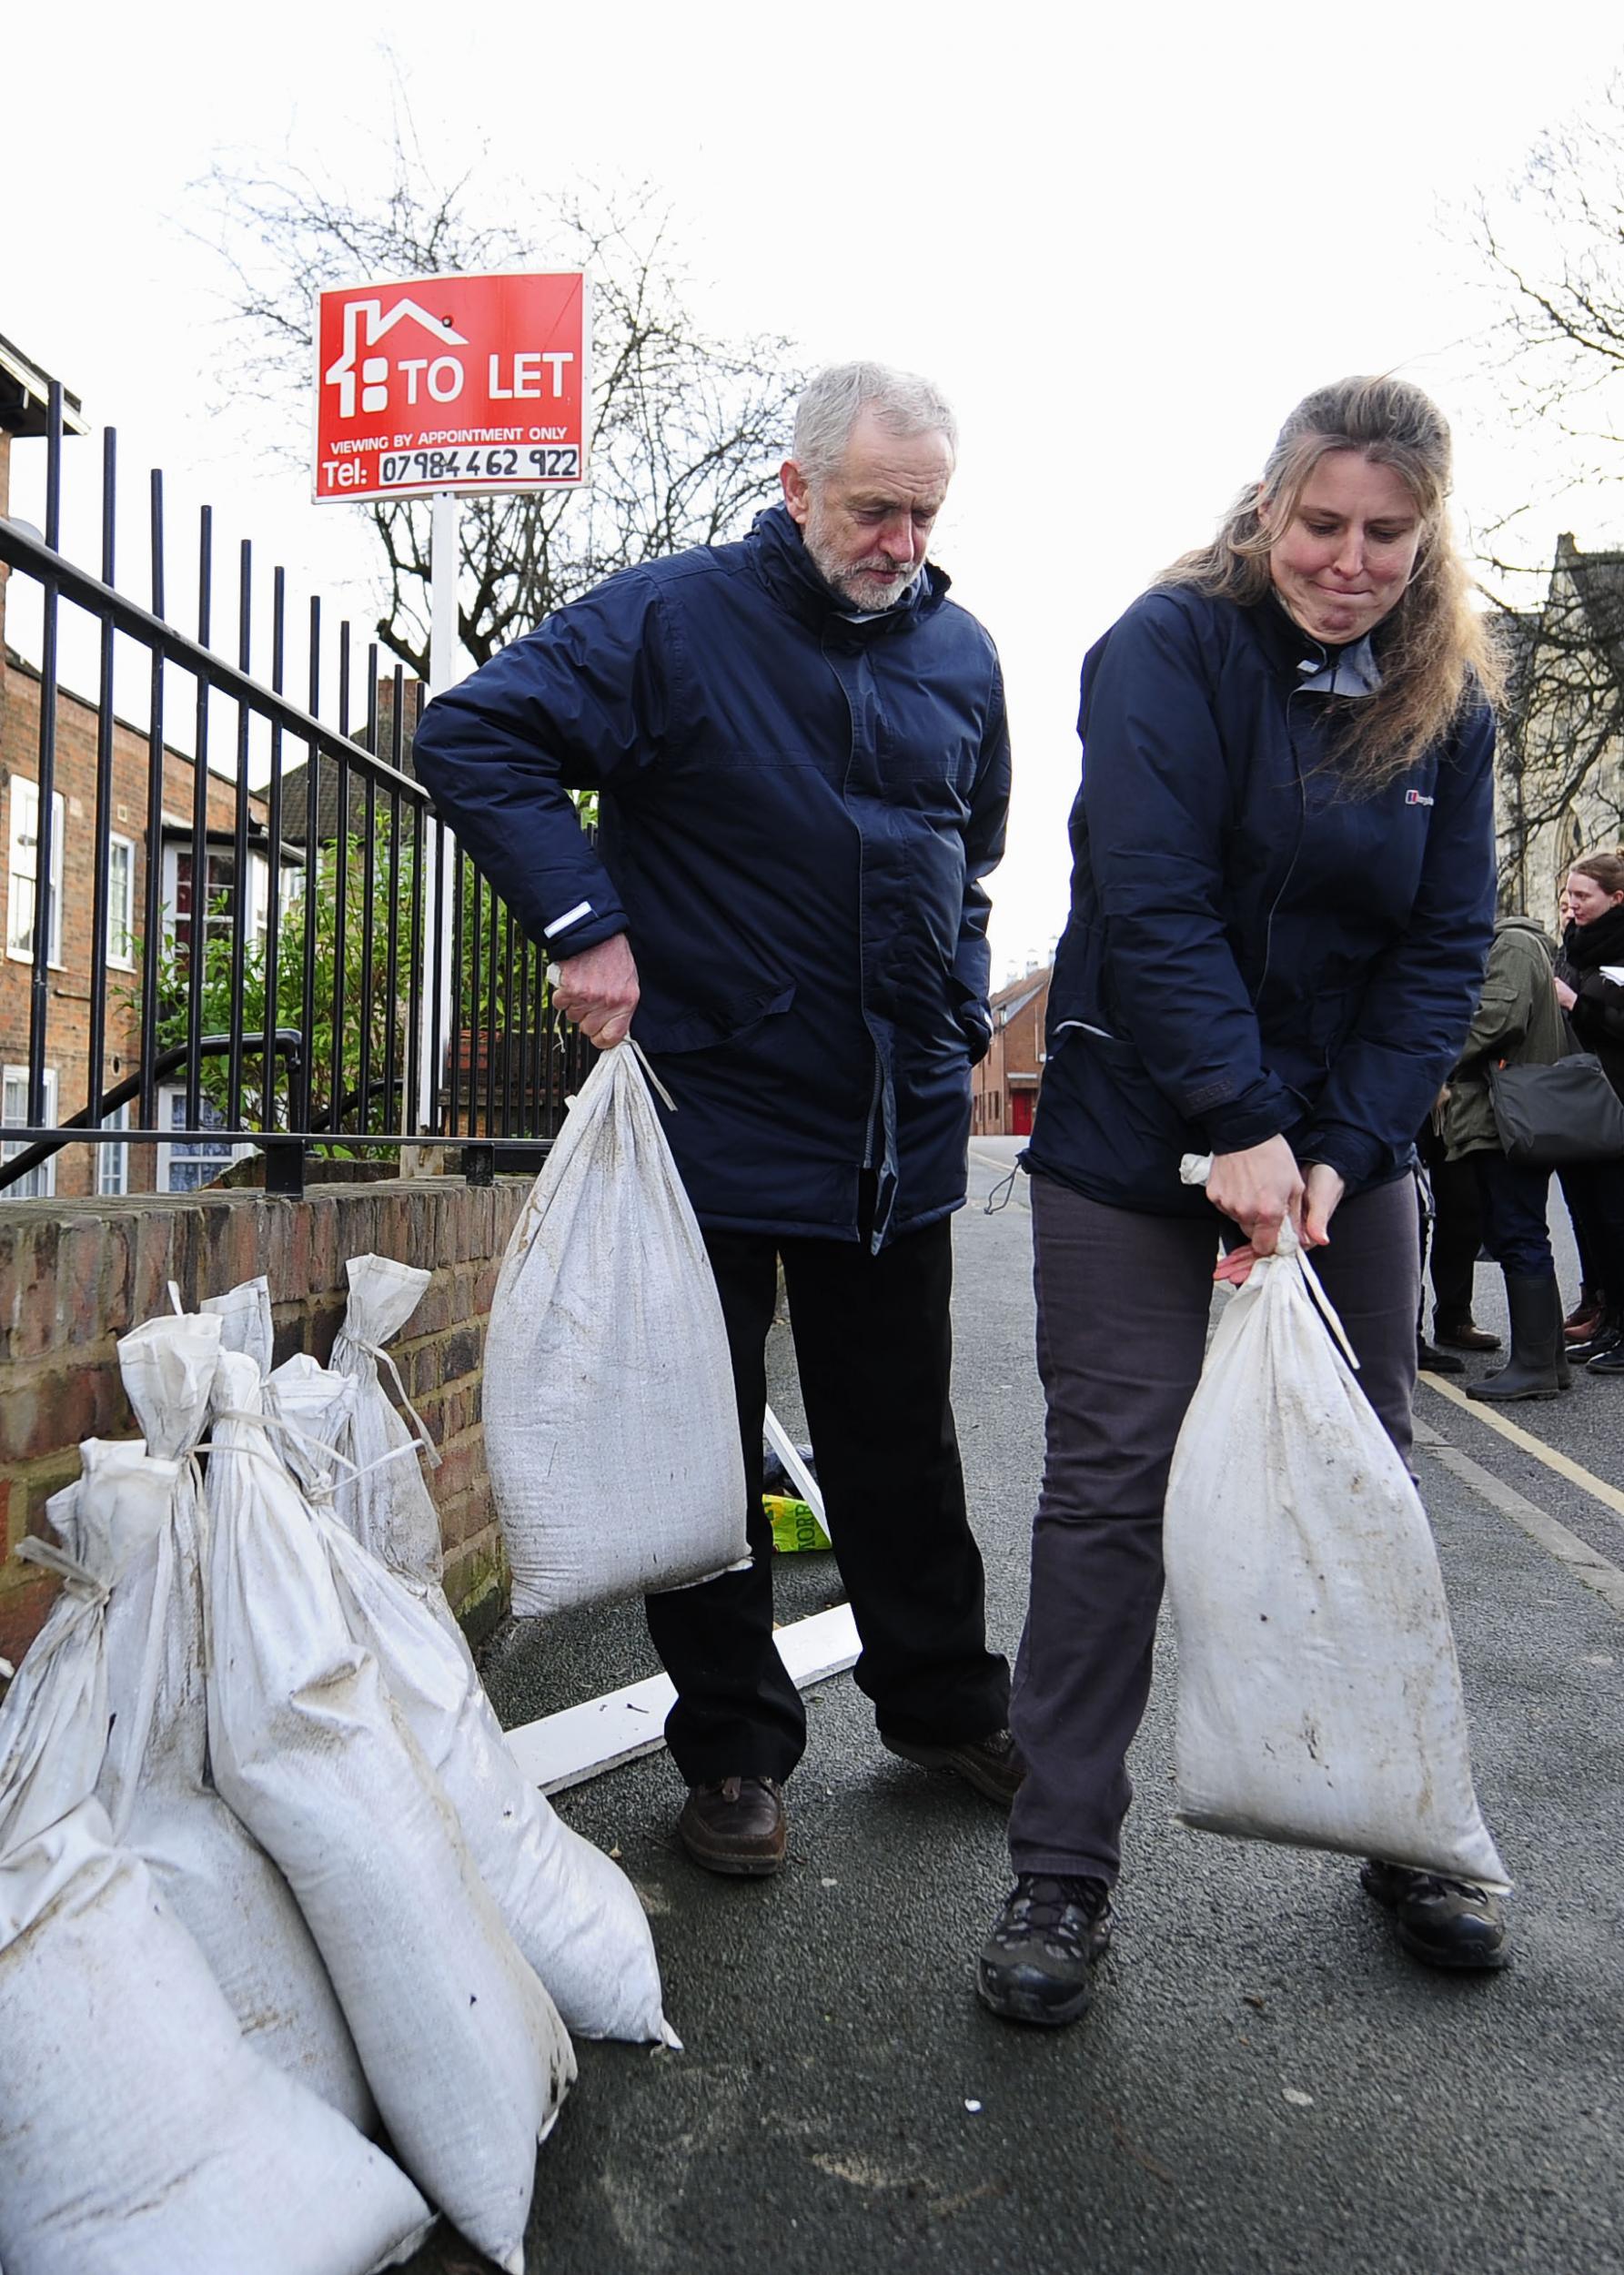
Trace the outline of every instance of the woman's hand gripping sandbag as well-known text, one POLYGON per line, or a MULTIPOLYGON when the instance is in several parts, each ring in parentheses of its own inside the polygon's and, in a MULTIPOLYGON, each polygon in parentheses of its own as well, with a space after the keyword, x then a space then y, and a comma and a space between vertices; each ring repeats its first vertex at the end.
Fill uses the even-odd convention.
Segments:
MULTIPOLYGON (((1428 1523, 1410 1476, 1356 1380, 1347 1340, 1286 1213, 1272 1254, 1252 1255, 1245 1284, 1227 1304, 1177 1441, 1165 1505, 1163 1554, 1180 1646, 1176 1764, 1180 1819, 1201 1829, 1371 1857, 1500 1890, 1508 1884, 1473 1794, 1466 1717, 1447 1602, 1428 1523)), ((1190 1157, 1185 1180, 1205 1184, 1212 1164, 1190 1157)))

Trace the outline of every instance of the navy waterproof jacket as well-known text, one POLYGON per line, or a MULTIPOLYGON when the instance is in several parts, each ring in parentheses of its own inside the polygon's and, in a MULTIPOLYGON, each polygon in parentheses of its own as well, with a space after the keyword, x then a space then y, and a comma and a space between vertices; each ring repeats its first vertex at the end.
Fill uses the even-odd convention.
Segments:
POLYGON ((693 551, 614 576, 430 703, 416 735, 413 763, 438 806, 532 936, 560 960, 625 930, 643 991, 632 1027, 678 1105, 665 1125, 695 1211, 705 1225, 744 1231, 858 1238, 861 1172, 874 1172, 873 1247, 945 1215, 964 1200, 970 1067, 990 1039, 985 879, 1002 853, 1010 762, 1001 676, 993 642, 930 567, 905 602, 872 618, 852 617, 816 572, 788 512, 772 508, 741 542, 693 551), (583 840, 568 789, 600 792, 598 849, 583 840))
POLYGON ((1083 680, 1084 781, 1072 814, 1073 906, 1050 987, 1046 1068, 1027 1164, 1105 1204, 1164 1215, 1200 1215, 1210 1204, 1177 1176, 1182 1154, 1236 1150, 1284 1133, 1299 1159, 1332 1165, 1354 1191, 1397 1177, 1464 1039, 1479 991, 1494 917, 1492 713, 1477 702, 1438 747, 1374 795, 1349 791, 1328 743, 1347 696, 1326 689, 1371 677, 1373 649, 1323 650, 1270 598, 1252 609, 1173 586, 1144 594, 1085 659, 1083 680))

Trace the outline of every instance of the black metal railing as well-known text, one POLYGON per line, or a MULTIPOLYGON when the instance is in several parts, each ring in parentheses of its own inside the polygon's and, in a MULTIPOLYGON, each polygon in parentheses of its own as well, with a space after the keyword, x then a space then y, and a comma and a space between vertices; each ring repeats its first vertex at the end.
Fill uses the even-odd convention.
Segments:
POLYGON ((163 475, 150 476, 149 606, 116 584, 116 440, 104 433, 99 575, 62 553, 63 399, 53 385, 47 425, 44 534, 0 517, 0 561, 39 592, 38 669, 9 658, 11 676, 38 680, 38 728, 33 749, 17 747, 18 702, 7 702, 1 753, 11 815, 32 780, 34 832, 9 828, 5 956, 0 962, 0 1051, 10 1060, 0 1197, 66 1148, 263 1146, 282 1189, 297 1189, 310 1151, 469 1146, 484 1174, 505 1148, 550 1139, 590 1054, 552 1018, 544 957, 436 817, 409 763, 419 687, 369 644, 361 661, 348 622, 330 638, 318 600, 308 603, 303 704, 289 695, 290 641, 285 571, 270 581, 268 677, 255 676, 255 626, 265 630, 250 543, 239 546, 234 661, 217 652, 213 513, 199 513, 195 636, 169 612, 163 475), (66 611, 91 621, 99 637, 95 698, 62 685, 62 636, 66 611), (133 644, 146 685, 145 726, 121 721, 116 699, 120 641, 133 644), (177 677, 189 685, 190 750, 168 743, 177 677), (100 1126, 127 1104, 124 1126, 100 1126))

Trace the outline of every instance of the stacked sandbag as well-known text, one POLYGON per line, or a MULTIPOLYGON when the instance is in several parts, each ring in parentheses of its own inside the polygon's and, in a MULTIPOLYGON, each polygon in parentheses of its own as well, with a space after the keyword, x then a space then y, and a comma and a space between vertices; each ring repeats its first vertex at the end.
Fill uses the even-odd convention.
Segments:
POLYGON ((431 1279, 429 1272, 371 1252, 346 1261, 348 1303, 331 1355, 331 1370, 354 1380, 357 1390, 338 1446, 352 1466, 338 1481, 336 1512, 353 1536, 383 1562, 420 1587, 433 1609, 443 1605, 443 1560, 439 1518, 417 1458, 419 1450, 433 1467, 440 1457, 406 1398, 405 1388, 387 1348, 410 1320, 431 1279), (384 1391, 378 1372, 383 1365, 417 1426, 415 1432, 384 1391))
POLYGON ((62 1575, 64 1589, 0 1706, 0 2255, 8 2275, 363 2275, 409 2254, 429 2222, 428 2209, 410 2181, 339 2114, 252 2050, 208 1968, 138 1856, 117 1848, 96 1789, 108 1734, 104 1606, 124 1567, 150 1549, 172 1522, 178 1464, 149 1459, 143 1445, 85 1445, 84 1477, 46 1508, 59 1547, 30 1543, 30 1555, 62 1575))
MULTIPOLYGON (((276 1441, 309 1498, 352 1637, 377 1659, 391 1696, 455 1806, 471 1854, 517 1944, 551 1994, 570 2029, 589 2037, 679 2044, 664 2017, 653 1939, 636 1892, 614 1862, 565 1825, 519 1768, 439 1583, 423 1576, 420 1528, 409 1515, 400 1553, 406 1571, 392 1569, 393 1525, 409 1502, 382 1418, 358 1410, 388 1403, 369 1357, 365 1376, 325 1370, 301 1354, 275 1370, 266 1383, 267 1408, 294 1428, 276 1441), (318 1448, 388 1449, 359 1473, 341 1471, 333 1497, 362 1534, 358 1539, 326 1506, 328 1477, 318 1448)), ((388 1259, 363 1258, 351 1267, 352 1289, 376 1284, 370 1268, 388 1259)))
POLYGON ((393 2146, 431 2201, 509 2275, 520 2275, 537 2142, 549 2132, 575 2071, 571 2046, 547 1991, 516 1946, 472 1860, 446 1791, 391 1698, 376 1657, 353 1639, 325 1544, 298 1489, 269 1446, 257 1367, 247 1355, 223 1353, 217 1366, 212 1404, 206 1593, 210 1653, 207 1694, 211 1771, 218 1789, 283 1870, 326 1963, 393 2146))
POLYGON ((482 1410, 488 1466, 512 1576, 512 1609, 520 1616, 694 1583, 748 1559, 746 1491, 731 1367, 721 1303, 703 1241, 631 1043, 604 1051, 571 1107, 506 1249, 486 1340, 482 1410))
POLYGON ((122 1338, 116 1349, 124 1386, 150 1454, 176 1465, 168 1517, 115 1587, 106 1615, 107 1702, 113 1726, 96 1789, 118 1845, 139 1855, 176 1915, 196 1940, 245 2034, 258 2052, 310 2088, 364 2131, 376 2129, 377 2112, 353 2040, 318 1950, 283 1875, 215 1788, 208 1774, 201 1557, 202 1491, 196 1451, 206 1427, 223 1327, 219 1313, 156 1319, 122 1338))
POLYGON ((249 1356, 261 1377, 270 1370, 273 1352, 273 1321, 268 1277, 260 1275, 241 1283, 220 1296, 204 1299, 198 1305, 199 1314, 219 1320, 221 1350, 249 1356))

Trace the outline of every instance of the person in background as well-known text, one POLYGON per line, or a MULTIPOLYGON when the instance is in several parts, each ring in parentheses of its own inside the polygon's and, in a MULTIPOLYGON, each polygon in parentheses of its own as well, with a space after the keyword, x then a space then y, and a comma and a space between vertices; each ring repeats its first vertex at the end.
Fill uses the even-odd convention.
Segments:
MULTIPOLYGON (((1582 1186, 1566 1168, 1558 1172, 1558 1179, 1569 1213, 1580 1268, 1580 1289, 1574 1305, 1564 1320, 1564 1336, 1569 1346, 1588 1342, 1600 1326, 1605 1307, 1595 1243, 1584 1219, 1582 1186)), ((1559 945, 1554 966, 1560 1000, 1565 1009, 1577 976, 1567 964, 1565 953, 1559 945)), ((1558 941, 1563 940, 1574 915, 1565 876, 1558 897, 1558 941)))
POLYGON ((552 1000, 600 1047, 638 1041, 681 1110, 661 1118, 711 1256, 731 1350, 743 1455, 751 1566, 646 1602, 650 1633, 678 1693, 665 1734, 688 1793, 676 1830, 694 1863, 730 1876, 775 1874, 786 1859, 785 1783, 805 1747, 805 1708, 773 1642, 771 1528, 762 1504, 764 1356, 782 1259, 804 1403, 837 1559, 862 1643, 855 1679, 873 1703, 883 1744, 913 1764, 953 1773, 1005 1806, 1022 1772, 1007 1732, 1008 1663, 986 1644, 983 1562, 970 1525, 950 1397, 951 1216, 965 1199, 972 1066, 990 1044, 987 878, 1003 851, 1011 766, 1001 668, 992 642, 926 553, 957 460, 954 416, 927 380, 862 362, 823 370, 802 394, 778 503, 742 539, 628 571, 559 612, 428 707, 414 760, 439 810, 559 969, 552 1000), (600 793, 597 849, 580 831, 570 788, 600 793))
POLYGON ((1430 1118, 1417 1139, 1417 1157, 1415 1172, 1421 1272, 1421 1293, 1417 1314, 1417 1370, 1447 1375, 1463 1374, 1466 1370, 1465 1360, 1435 1346, 1427 1340, 1425 1281, 1430 1249, 1436 1266, 1438 1217, 1435 1173, 1425 1158, 1424 1140, 1434 1139, 1430 1118))
POLYGON ((1551 1399, 1570 1388, 1561 1300, 1547 1223, 1549 1169, 1512 1162, 1501 1148, 1493 1112, 1488 1076, 1496 1066, 1552 1065, 1565 1054, 1568 1034, 1558 1000, 1551 944, 1535 919, 1516 914, 1497 923, 1481 996, 1458 1064, 1449 1080, 1442 1120, 1442 1137, 1449 1161, 1468 1163, 1478 1182, 1486 1245, 1504 1274, 1510 1328, 1510 1353, 1507 1365, 1468 1387, 1468 1397, 1489 1402, 1551 1399))
MULTIPOLYGON (((1449 1161, 1437 1125, 1441 1110, 1436 1107, 1417 1138, 1419 1163, 1432 1198, 1430 1270, 1433 1298, 1433 1344, 1420 1362, 1437 1371, 1463 1372, 1463 1362, 1448 1354, 1458 1351, 1492 1352, 1499 1349, 1500 1338, 1475 1324, 1472 1309, 1475 1267, 1483 1239, 1478 1183, 1468 1164, 1449 1161)), ((1427 1340, 1418 1330, 1418 1340, 1425 1348, 1427 1340)))
MULTIPOLYGON (((1624 1096, 1624 984, 1611 974, 1624 974, 1624 853, 1609 851, 1586 856, 1571 864, 1565 888, 1571 915, 1562 943, 1563 976, 1557 978, 1557 993, 1579 1046, 1598 1057, 1615 1089, 1624 1096)), ((1568 1357, 1587 1362, 1587 1371, 1604 1376, 1624 1374, 1624 1163, 1608 1161, 1582 1165, 1567 1172, 1563 1187, 1576 1199, 1602 1294, 1602 1312, 1591 1335, 1569 1341, 1568 1357)))
MULTIPOLYGON (((1061 2026, 1084 2012, 1109 1935, 1131 1785, 1125 1762, 1146 1703, 1162 1586, 1161 1513, 1175 1439, 1202 1369, 1214 1276, 1239 1281, 1290 1221, 1309 1249, 1360 1360, 1362 1387, 1403 1459, 1410 1458, 1419 1273, 1413 1139, 1457 1057, 1478 1000, 1494 915, 1492 656, 1447 524, 1449 430, 1426 395, 1397 378, 1349 378, 1301 402, 1212 542, 1177 561, 1088 653, 1082 680, 1083 783, 1072 814, 1073 899, 1051 986, 1045 1075, 1030 1148, 1038 1358, 1046 1400, 1045 1457, 1011 1723, 1029 1771, 1010 1815, 1014 1886, 980 1949, 977 1990, 995 2015, 1061 2026), (1185 1154, 1213 1157, 1205 1194, 1179 1180, 1185 1154)), ((1372 1859, 1362 1876, 1411 1955, 1443 1967, 1496 1967, 1505 1960, 1505 1920, 1488 1892, 1372 1859)))

